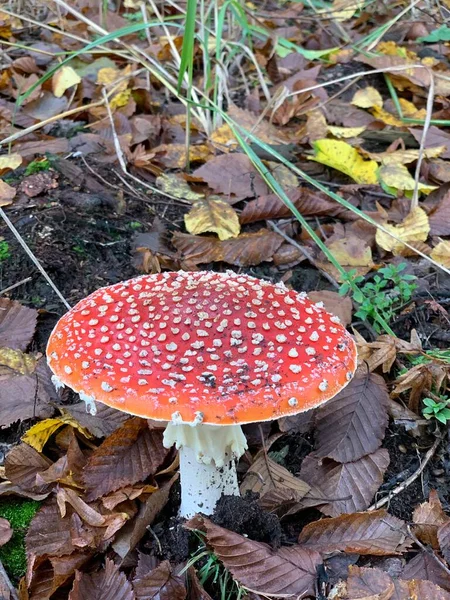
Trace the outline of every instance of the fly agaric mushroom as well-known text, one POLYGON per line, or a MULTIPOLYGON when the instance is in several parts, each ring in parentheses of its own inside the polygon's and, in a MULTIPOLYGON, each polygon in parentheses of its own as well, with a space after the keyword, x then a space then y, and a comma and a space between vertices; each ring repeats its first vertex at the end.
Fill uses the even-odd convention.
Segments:
POLYGON ((144 276, 100 289, 81 301, 60 319, 50 337, 47 350, 48 361, 57 381, 75 390, 92 407, 95 400, 133 415, 169 422, 164 435, 164 443, 168 448, 174 444, 179 449, 182 495, 180 514, 187 518, 200 511, 210 515, 222 494, 239 494, 235 463, 247 447, 241 424, 277 419, 317 407, 336 395, 352 378, 356 364, 355 344, 339 320, 308 300, 306 295, 247 275, 209 272, 169 272, 144 276))

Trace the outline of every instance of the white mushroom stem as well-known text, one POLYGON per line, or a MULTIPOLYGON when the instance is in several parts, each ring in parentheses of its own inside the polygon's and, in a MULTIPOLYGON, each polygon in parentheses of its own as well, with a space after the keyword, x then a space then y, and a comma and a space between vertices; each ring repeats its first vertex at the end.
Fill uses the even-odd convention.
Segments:
POLYGON ((171 447, 174 443, 179 451, 180 461, 181 497, 180 517, 189 518, 200 512, 206 515, 212 514, 216 504, 222 495, 239 495, 235 461, 243 454, 248 446, 240 425, 227 426, 176 424, 172 422, 167 427, 164 433, 164 447, 171 447))

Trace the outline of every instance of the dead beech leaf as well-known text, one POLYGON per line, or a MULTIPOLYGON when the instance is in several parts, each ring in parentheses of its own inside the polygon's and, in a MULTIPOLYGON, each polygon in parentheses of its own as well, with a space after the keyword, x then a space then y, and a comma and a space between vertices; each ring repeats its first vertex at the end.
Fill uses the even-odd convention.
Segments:
POLYGON ((378 555, 382 556, 396 554, 400 554, 412 544, 412 540, 408 538, 406 526, 403 521, 389 514, 384 509, 370 512, 362 512, 331 518, 322 519, 306 525, 301 531, 298 542, 304 547, 313 549, 322 553, 341 551, 349 553, 357 553, 365 555, 378 555))
MULTIPOLYGON (((418 160, 420 153, 418 149, 407 149, 403 150, 396 150, 392 152, 382 152, 376 153, 364 152, 368 157, 384 165, 406 165, 418 160)), ((445 145, 424 150, 423 157, 429 159, 436 158, 445 151, 445 145)), ((400 186, 392 186, 396 188, 400 186)), ((410 189, 409 187, 404 189, 410 189)))
MULTIPOLYGON (((335 239, 327 243, 328 249, 343 268, 347 270, 356 269, 358 275, 364 275, 370 271, 374 265, 372 258, 372 252, 370 246, 359 237, 349 234, 348 236, 340 239, 335 239)), ((342 276, 338 270, 322 255, 324 259, 317 261, 318 265, 324 270, 341 282, 342 276)))
POLYGON ((269 189, 259 173, 245 154, 241 153, 234 153, 232 154, 226 154, 214 157, 193 172, 194 177, 200 178, 207 183, 209 187, 219 194, 234 202, 268 193, 269 189))
POLYGON ((0 178, 0 207, 10 205, 16 194, 16 189, 11 186, 2 180, 0 178))
POLYGON ((306 129, 306 133, 309 143, 311 143, 326 137, 328 129, 326 119, 322 111, 318 109, 307 113, 307 118, 305 127, 306 129))
POLYGON ((2 174, 6 171, 10 170, 14 170, 19 167, 22 163, 22 158, 20 154, 16 153, 11 153, 0 156, 0 173, 2 174))
POLYGON ((447 365, 431 362, 429 363, 419 364, 411 368, 405 373, 399 376, 394 382, 395 386, 391 393, 394 398, 405 392, 409 391, 409 396, 408 407, 415 412, 419 413, 419 403, 424 393, 434 391, 439 392, 448 376, 448 369, 447 365))
POLYGON ((86 498, 88 502, 118 489, 126 485, 145 480, 149 475, 154 474, 169 452, 162 446, 162 432, 149 429, 147 421, 139 418, 131 418, 105 440, 91 455, 85 468, 83 477, 86 488, 86 498))
POLYGON ((312 453, 303 459, 300 475, 307 483, 319 489, 323 497, 333 499, 319 508, 327 516, 335 517, 343 514, 363 511, 368 508, 375 494, 383 481, 384 474, 389 464, 389 452, 384 449, 379 449, 373 453, 365 456, 354 462, 340 463, 327 459, 320 459, 312 453))
POLYGON ((79 84, 81 82, 81 78, 75 70, 70 66, 66 65, 59 68, 55 73, 52 78, 52 90, 54 95, 58 98, 62 97, 67 89, 79 84))
POLYGON ((174 574, 172 566, 168 560, 161 562, 157 567, 153 569, 146 564, 152 558, 147 555, 140 554, 135 576, 133 580, 133 587, 136 600, 148 600, 152 599, 165 600, 185 600, 187 596, 187 591, 184 584, 183 578, 174 574))
POLYGON ((88 413, 84 401, 76 404, 66 406, 61 409, 63 415, 69 413, 83 427, 93 435, 98 438, 105 437, 111 434, 123 425, 131 417, 128 414, 105 405, 101 403, 97 403, 97 412, 95 416, 88 413))
POLYGON ((262 450, 257 456, 247 472, 241 485, 240 490, 243 496, 247 491, 257 492, 262 500, 265 495, 273 490, 289 490, 295 492, 294 497, 297 501, 306 495, 310 488, 308 484, 296 477, 284 467, 273 460, 262 450))
POLYGON ((216 196, 209 197, 196 200, 193 206, 189 212, 184 218, 187 231, 192 234, 199 234, 207 232, 213 232, 217 234, 220 240, 224 240, 238 236, 240 232, 239 218, 236 212, 228 203, 216 196))
POLYGON ((442 553, 447 563, 450 561, 450 521, 448 521, 439 527, 437 534, 439 546, 442 553))
POLYGON ((366 130, 366 126, 360 127, 344 127, 334 126, 328 125, 327 130, 330 134, 339 139, 342 138, 352 138, 357 137, 366 130))
POLYGON ((53 464, 50 460, 26 444, 22 443, 12 448, 5 458, 5 475, 12 483, 23 490, 35 493, 46 493, 49 487, 37 482, 37 475, 47 470, 53 464))
POLYGON ((28 558, 47 555, 54 556, 60 556, 70 554, 77 549, 72 542, 71 527, 71 523, 69 517, 62 520, 55 499, 45 501, 35 515, 30 524, 26 537, 26 546, 28 558))
POLYGON ((406 565, 401 574, 402 579, 409 580, 428 580, 448 591, 450 591, 450 576, 445 569, 443 565, 441 567, 439 563, 431 553, 432 552, 422 551, 416 554, 406 565))
POLYGON ((191 202, 194 202, 204 197, 204 195, 193 191, 185 180, 173 173, 162 173, 156 180, 156 186, 163 191, 170 194, 174 197, 187 200, 191 202))
POLYGON ((351 299, 348 297, 343 297, 336 292, 325 290, 316 291, 308 292, 309 299, 316 303, 322 303, 326 311, 334 315, 338 316, 342 324, 346 327, 352 322, 352 311, 353 307, 351 299))
POLYGON ((238 266, 249 266, 258 265, 262 262, 271 261, 274 254, 285 240, 277 233, 262 229, 256 233, 242 234, 235 238, 223 241, 210 237, 188 235, 177 232, 173 234, 172 243, 179 252, 184 263, 188 265, 196 265, 210 262, 221 261, 238 266))
POLYGON ((428 217, 424 210, 420 206, 412 209, 403 222, 397 225, 384 224, 384 228, 397 237, 399 241, 387 233, 378 229, 376 232, 376 242, 381 248, 396 255, 400 254, 404 248, 403 242, 409 243, 412 242, 423 242, 427 239, 430 229, 428 217))
MULTIPOLYGON (((391 161, 382 165, 381 166, 378 171, 378 175, 380 183, 385 190, 389 193, 393 193, 399 191, 403 191, 407 194, 411 195, 416 185, 414 177, 410 173, 406 165, 391 161)), ((437 186, 425 184, 419 182, 417 189, 425 194, 437 189, 437 186)), ((415 210, 421 210, 423 209, 417 208, 415 210)))
POLYGON ((112 560, 106 558, 104 568, 96 573, 88 574, 77 571, 75 577, 72 589, 69 594, 68 600, 106 600, 110 599, 119 600, 135 600, 135 596, 133 592, 132 587, 125 574, 119 571, 119 569, 112 560))
POLYGON ((8 542, 11 538, 13 534, 13 531, 7 519, 1 518, 0 519, 0 546, 2 546, 8 542))
POLYGON ((46 560, 38 560, 38 564, 35 563, 31 575, 29 582, 28 591, 31 598, 49 598, 65 583, 74 575, 76 570, 80 568, 87 562, 91 555, 92 551, 81 551, 77 550, 71 554, 58 557, 51 556, 46 560))
POLYGON ((378 181, 377 175, 378 165, 375 161, 370 160, 366 160, 360 155, 356 149, 346 142, 339 140, 322 139, 314 142, 313 146, 315 151, 315 156, 310 159, 335 169, 347 175, 358 183, 365 184, 376 184, 378 181))
POLYGON ((314 594, 314 588, 317 577, 317 568, 322 562, 320 555, 315 551, 297 545, 289 547, 283 547, 275 552, 267 545, 250 539, 216 525, 204 517, 195 517, 186 524, 188 528, 205 530, 207 543, 212 547, 215 553, 238 582, 256 593, 268 595, 283 594, 295 597, 301 597, 314 594), (241 560, 244 555, 246 560, 241 560))
POLYGON ((367 342, 356 330, 355 337, 358 350, 358 358, 360 363, 366 363, 370 372, 381 366, 384 373, 389 373, 397 356, 397 348, 396 341, 393 337, 386 335, 381 335, 373 342, 367 342))
POLYGON ((6 298, 0 298, 0 347, 5 347, 17 350, 25 351, 30 343, 34 333, 37 321, 37 311, 21 305, 20 303, 6 298))
POLYGON ((367 87, 357 90, 352 99, 351 104, 363 109, 371 108, 375 106, 382 107, 383 105, 383 100, 381 95, 379 91, 375 88, 371 86, 367 86, 367 87))
POLYGON ((188 569, 189 582, 190 596, 190 600, 213 600, 211 597, 202 586, 199 580, 196 572, 193 566, 188 569))
POLYGON ((450 518, 445 513, 442 507, 438 494, 435 490, 431 490, 428 501, 420 504, 416 507, 413 514, 414 532, 420 541, 426 545, 430 545, 435 549, 439 548, 437 533, 440 526, 450 522, 450 518))
POLYGON ((321 457, 330 458, 338 462, 349 462, 357 460, 366 455, 375 452, 380 446, 388 422, 387 409, 389 395, 384 380, 380 375, 358 372, 348 386, 317 411, 316 419, 316 454, 321 457))
MULTIPOLYGON (((443 185, 437 190, 431 193, 427 198, 427 202, 436 202, 436 204, 428 215, 430 227, 430 235, 446 236, 450 235, 450 185, 443 185)), ((445 167, 448 171, 448 163, 445 163, 445 167)))
POLYGON ((59 429, 64 426, 69 425, 77 429, 87 438, 92 437, 87 430, 82 427, 72 417, 63 415, 60 417, 47 419, 40 421, 31 427, 22 437, 22 441, 35 448, 38 452, 42 452, 45 445, 51 436, 59 429))
POLYGON ((430 255, 433 260, 434 260, 443 266, 450 269, 450 241, 440 241, 433 249, 430 255))
MULTIPOLYGON (((432 125, 427 131, 425 142, 425 148, 427 149, 441 146, 445 146, 446 150, 440 157, 444 159, 450 159, 450 134, 445 129, 432 125)), ((411 128, 409 130, 419 144, 420 143, 423 135, 423 130, 411 128)))
MULTIPOLYGON (((172 144, 162 144, 153 148, 151 152, 152 156, 155 156, 155 162, 169 169, 181 169, 185 168, 187 161, 186 148, 184 144, 174 143, 172 144)), ((189 148, 189 162, 192 163, 204 162, 210 158, 212 153, 210 147, 205 144, 201 144, 197 145, 191 145, 189 148)))

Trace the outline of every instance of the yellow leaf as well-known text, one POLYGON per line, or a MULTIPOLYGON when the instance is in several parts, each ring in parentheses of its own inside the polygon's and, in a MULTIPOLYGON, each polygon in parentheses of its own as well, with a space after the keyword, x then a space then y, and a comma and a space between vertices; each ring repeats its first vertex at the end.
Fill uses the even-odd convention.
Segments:
POLYGON ((450 241, 440 241, 437 245, 432 251, 430 256, 434 260, 445 267, 450 269, 450 241))
POLYGON ((22 437, 21 440, 31 446, 39 452, 41 452, 49 439, 57 430, 66 425, 70 425, 79 430, 86 438, 90 438, 94 437, 70 415, 63 415, 60 417, 46 419, 37 423, 28 430, 22 437))
POLYGON ((226 202, 214 196, 197 201, 185 218, 186 229, 192 234, 200 234, 206 232, 215 232, 221 241, 238 236, 240 232, 240 227, 238 215, 232 207, 226 202))
POLYGON ((282 164, 278 162, 270 161, 264 161, 267 166, 268 166, 271 173, 274 178, 280 185, 286 189, 290 187, 294 188, 298 187, 298 180, 297 176, 293 173, 291 169, 282 164))
POLYGON ((382 108, 383 104, 383 100, 381 95, 376 88, 369 86, 359 90, 355 93, 351 102, 354 105, 360 108, 366 108, 378 107, 382 108))
MULTIPOLYGON (((388 188, 388 191, 392 193, 396 190, 407 191, 413 191, 415 188, 415 181, 405 165, 395 163, 382 165, 379 170, 379 176, 380 182, 385 189, 388 188)), ((425 194, 427 194, 434 189, 437 189, 437 186, 432 186, 420 183, 419 184, 418 189, 425 194)))
MULTIPOLYGON (((372 269, 373 265, 371 248, 360 238, 351 234, 341 239, 326 243, 329 250, 342 267, 346 270, 351 270, 355 269, 358 275, 364 275, 372 269)), ((320 267, 339 281, 342 281, 342 274, 327 260, 319 260, 318 263, 320 267)))
MULTIPOLYGON (((396 164, 405 165, 418 160, 420 154, 419 149, 407 149, 405 150, 399 150, 392 152, 367 153, 367 156, 376 161, 380 162, 384 165, 398 165, 396 164)), ((424 149, 423 154, 424 158, 430 159, 431 158, 436 158, 441 154, 447 150, 445 145, 424 149)))
POLYGON ((163 191, 177 198, 188 200, 192 202, 204 198, 204 194, 192 191, 187 182, 179 177, 175 174, 161 174, 156 180, 156 186, 163 191))
POLYGON ((81 82, 81 78, 72 67, 68 66, 63 66, 53 75, 52 82, 52 89, 54 96, 59 98, 62 97, 66 90, 81 82))
POLYGON ((385 224, 383 227, 397 237, 399 241, 377 228, 376 235, 376 241, 379 246, 385 250, 391 252, 395 255, 401 254, 404 247, 403 242, 411 243, 414 242, 423 242, 427 239, 430 229, 428 217, 423 208, 417 207, 411 211, 401 224, 395 225, 385 224))
POLYGON ((378 106, 373 106, 370 112, 377 119, 388 125, 399 127, 403 127, 404 125, 403 121, 382 108, 378 106))
POLYGON ((30 354, 26 354, 19 350, 2 347, 0 350, 0 366, 5 366, 14 371, 23 375, 28 375, 34 372, 36 365, 36 357, 30 354))
POLYGON ((363 132, 364 132, 366 128, 365 126, 361 127, 346 127, 332 126, 328 126, 328 132, 332 134, 334 137, 341 138, 351 138, 359 136, 363 132))
POLYGON ((109 85, 115 82, 118 78, 120 74, 119 70, 113 67, 105 67, 98 70, 96 83, 98 84, 109 85))
POLYGON ((125 106, 126 106, 131 96, 131 90, 127 89, 125 90, 120 92, 113 97, 110 103, 110 106, 112 110, 125 106))
POLYGON ((401 107, 404 116, 410 118, 421 119, 425 119, 427 112, 425 108, 417 109, 413 103, 403 98, 399 98, 399 103, 401 107))
POLYGON ((0 207, 10 205, 16 194, 16 189, 11 186, 2 180, 0 178, 0 207))
POLYGON ((330 9, 321 9, 317 11, 318 13, 325 14, 332 17, 335 21, 342 22, 347 20, 351 18, 355 13, 358 10, 363 6, 363 1, 359 0, 334 0, 332 5, 330 9))
POLYGON ((316 155, 309 158, 318 162, 338 170, 346 174, 358 183, 365 184, 377 184, 377 173, 378 166, 376 162, 371 160, 366 161, 360 155, 357 150, 344 141, 323 139, 316 141, 313 145, 316 155))
POLYGON ((22 157, 17 153, 11 153, 13 154, 8 154, 0 156, 0 171, 10 170, 14 170, 22 164, 22 157))

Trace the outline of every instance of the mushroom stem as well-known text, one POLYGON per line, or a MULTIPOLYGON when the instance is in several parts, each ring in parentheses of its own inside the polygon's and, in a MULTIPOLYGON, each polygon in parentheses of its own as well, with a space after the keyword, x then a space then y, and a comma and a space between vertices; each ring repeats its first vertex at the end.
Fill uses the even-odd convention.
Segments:
POLYGON ((179 450, 180 460, 181 498, 180 517, 189 518, 199 512, 208 515, 212 514, 216 504, 222 495, 239 495, 239 488, 237 478, 235 460, 241 456, 247 447, 246 439, 239 425, 227 426, 176 424, 172 422, 167 427, 164 434, 164 446, 169 447, 175 444, 179 450))

